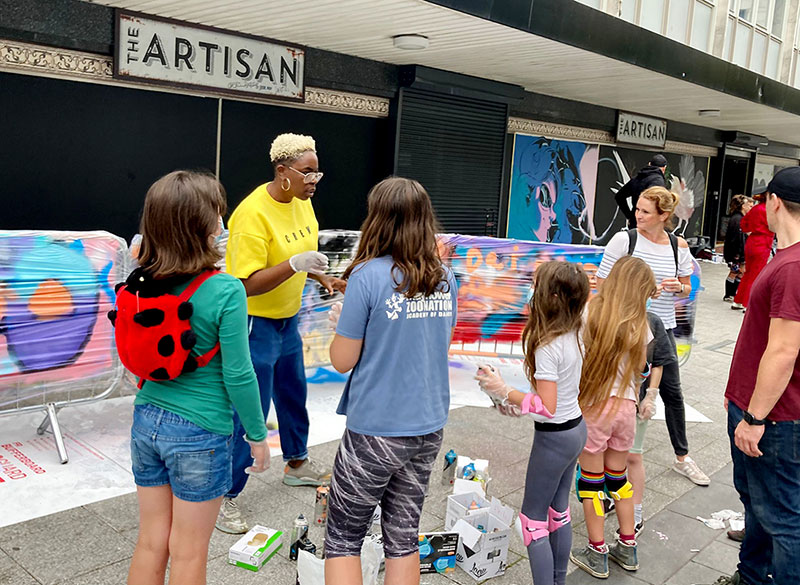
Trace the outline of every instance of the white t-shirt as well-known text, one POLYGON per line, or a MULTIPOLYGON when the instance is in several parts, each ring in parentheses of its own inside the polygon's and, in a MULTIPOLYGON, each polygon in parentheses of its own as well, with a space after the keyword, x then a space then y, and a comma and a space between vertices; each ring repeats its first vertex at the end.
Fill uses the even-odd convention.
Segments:
MULTIPOLYGON (((671 244, 655 244, 638 233, 636 244, 632 255, 645 261, 653 271, 657 283, 661 283, 664 279, 676 276, 675 258, 671 244)), ((614 235, 606 246, 600 266, 597 272, 597 278, 606 279, 613 265, 621 258, 628 255, 629 236, 625 230, 614 235)), ((675 310, 675 293, 663 291, 658 299, 653 299, 649 310, 659 316, 667 330, 674 329, 676 325, 675 310)), ((678 258, 677 277, 683 277, 690 276, 693 272, 692 258, 688 248, 678 246, 678 258)))
POLYGON ((551 423, 561 423, 574 419, 582 414, 578 404, 579 386, 583 359, 578 332, 571 332, 558 337, 546 345, 537 349, 535 353, 536 370, 533 377, 537 380, 557 382, 557 407, 553 418, 549 419, 541 415, 531 415, 536 421, 551 423))

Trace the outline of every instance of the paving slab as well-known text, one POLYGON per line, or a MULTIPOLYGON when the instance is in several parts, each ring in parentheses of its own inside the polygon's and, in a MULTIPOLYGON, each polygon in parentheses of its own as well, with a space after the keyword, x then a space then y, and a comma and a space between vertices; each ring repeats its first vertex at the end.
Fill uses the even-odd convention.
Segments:
POLYGON ((40 585, 38 581, 11 557, 3 551, 0 551, 0 585, 40 585))

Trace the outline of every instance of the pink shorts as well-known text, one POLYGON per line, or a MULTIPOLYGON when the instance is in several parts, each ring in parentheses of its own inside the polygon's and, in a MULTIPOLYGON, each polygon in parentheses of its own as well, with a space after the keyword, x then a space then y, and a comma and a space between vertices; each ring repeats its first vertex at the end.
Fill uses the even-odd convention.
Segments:
POLYGON ((629 451, 633 445, 636 431, 636 404, 633 400, 616 398, 608 400, 602 412, 597 416, 585 416, 587 427, 587 440, 584 450, 593 454, 601 453, 609 449, 624 452, 629 451), (612 415, 606 416, 608 412, 617 407, 616 412, 612 415))

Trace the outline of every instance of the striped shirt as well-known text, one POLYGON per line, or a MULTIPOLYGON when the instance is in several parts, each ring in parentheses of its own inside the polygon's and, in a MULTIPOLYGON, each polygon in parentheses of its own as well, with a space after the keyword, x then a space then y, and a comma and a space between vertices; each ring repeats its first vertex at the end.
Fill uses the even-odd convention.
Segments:
MULTIPOLYGON (((635 248, 632 255, 645 261, 653 271, 657 283, 661 283, 664 279, 676 276, 675 258, 671 244, 655 244, 640 234, 637 238, 635 248)), ((617 261, 628 254, 629 237, 626 231, 621 231, 613 236, 607 245, 596 277, 606 279, 612 267, 617 261)), ((676 328, 675 305, 675 294, 663 291, 658 299, 653 299, 650 310, 662 319, 665 329, 670 330, 676 328)), ((688 247, 684 248, 679 246, 677 276, 682 277, 690 276, 693 272, 692 259, 688 247)))

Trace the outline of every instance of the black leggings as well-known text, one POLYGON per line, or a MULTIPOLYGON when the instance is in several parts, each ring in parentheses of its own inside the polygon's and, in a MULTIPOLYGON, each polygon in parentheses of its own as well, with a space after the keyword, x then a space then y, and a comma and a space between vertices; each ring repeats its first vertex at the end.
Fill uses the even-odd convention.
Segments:
POLYGON ((670 339, 674 360, 668 364, 663 365, 663 372, 661 382, 659 386, 660 394, 665 406, 665 413, 666 423, 672 446, 676 455, 681 456, 688 454, 688 443, 686 433, 685 410, 680 378, 680 371, 675 340, 672 330, 668 328, 667 332, 670 339))

